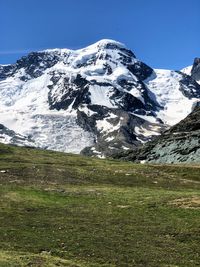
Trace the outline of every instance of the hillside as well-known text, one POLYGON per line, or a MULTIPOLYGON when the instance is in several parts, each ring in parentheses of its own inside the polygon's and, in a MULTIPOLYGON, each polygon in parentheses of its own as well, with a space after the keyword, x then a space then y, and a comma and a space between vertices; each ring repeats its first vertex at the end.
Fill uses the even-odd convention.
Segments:
POLYGON ((118 158, 139 162, 160 163, 181 163, 185 162, 190 163, 200 163, 200 107, 196 106, 192 112, 184 119, 177 124, 171 127, 170 129, 166 131, 160 136, 149 142, 145 144, 137 150, 126 152, 115 156, 118 158))
POLYGON ((200 183, 200 166, 176 165, 172 166, 162 165, 139 165, 128 162, 122 162, 114 160, 103 160, 62 153, 3 145, 1 143, 0 151, 0 267, 20 267, 24 266, 45 267, 61 266, 78 267, 121 267, 126 266, 135 267, 170 267, 174 266, 185 267, 199 266, 199 251, 200 237, 199 233, 200 183))

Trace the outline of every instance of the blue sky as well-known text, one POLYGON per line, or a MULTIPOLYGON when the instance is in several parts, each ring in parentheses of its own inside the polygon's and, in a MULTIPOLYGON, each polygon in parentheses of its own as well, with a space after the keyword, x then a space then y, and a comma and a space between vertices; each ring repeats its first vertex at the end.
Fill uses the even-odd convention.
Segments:
POLYGON ((192 64, 194 57, 200 57, 200 0, 0 0, 0 64, 14 63, 20 57, 30 51, 40 50, 48 48, 70 48, 75 49, 83 47, 104 38, 114 39, 124 43, 136 54, 136 56, 151 66, 157 68, 179 69, 185 66, 192 64))

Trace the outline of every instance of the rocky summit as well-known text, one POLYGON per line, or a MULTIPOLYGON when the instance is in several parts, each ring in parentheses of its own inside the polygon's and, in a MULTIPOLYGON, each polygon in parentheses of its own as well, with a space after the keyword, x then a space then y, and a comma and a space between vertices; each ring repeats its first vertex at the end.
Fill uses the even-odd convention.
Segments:
POLYGON ((196 81, 200 82, 200 58, 195 58, 191 71, 191 75, 193 79, 194 78, 196 81))
POLYGON ((182 120, 194 109, 200 98, 199 71, 199 59, 195 59, 192 69, 179 71, 154 69, 139 60, 131 50, 121 43, 111 40, 103 40, 80 50, 55 49, 33 52, 22 58, 12 65, 0 65, 0 121, 1 125, 0 142, 34 146, 36 147, 59 151, 85 154, 93 156, 103 157, 110 156, 119 152, 133 150, 145 143, 182 120))

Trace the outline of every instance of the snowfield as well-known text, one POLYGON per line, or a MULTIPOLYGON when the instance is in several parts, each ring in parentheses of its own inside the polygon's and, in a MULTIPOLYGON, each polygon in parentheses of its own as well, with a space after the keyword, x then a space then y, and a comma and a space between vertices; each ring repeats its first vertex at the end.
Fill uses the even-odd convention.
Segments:
POLYGON ((174 71, 168 70, 155 69, 154 71, 155 73, 145 81, 147 86, 154 95, 156 100, 162 108, 157 112, 157 116, 166 124, 171 126, 177 123, 186 117, 192 110, 193 105, 198 100, 195 98, 189 99, 183 95, 183 94, 180 90, 180 86, 179 81, 181 80, 182 76, 178 73, 174 71))

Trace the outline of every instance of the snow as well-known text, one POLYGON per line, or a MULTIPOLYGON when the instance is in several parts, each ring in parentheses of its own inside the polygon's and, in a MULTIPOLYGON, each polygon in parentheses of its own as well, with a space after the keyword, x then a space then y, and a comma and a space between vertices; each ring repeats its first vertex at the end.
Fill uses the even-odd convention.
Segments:
POLYGON ((4 67, 9 66, 12 64, 0 64, 0 67, 4 67))
MULTIPOLYGON (((83 130, 76 122, 76 114, 68 111, 63 111, 49 110, 48 99, 48 92, 49 90, 47 86, 50 84, 50 76, 47 71, 43 75, 35 79, 30 80, 26 82, 23 82, 16 77, 12 77, 0 82, 0 123, 20 134, 26 136, 30 136, 34 139, 36 146, 53 150, 57 150, 67 152, 79 153, 84 148, 93 144, 94 138, 91 134, 83 130)), ((9 143, 10 141, 9 137, 4 136, 3 139, 5 143, 9 143)))
POLYGON ((8 132, 2 132, 4 133, 0 132, 0 142, 6 144, 17 144, 19 146, 30 146, 34 147, 35 145, 33 141, 29 140, 18 134, 17 134, 13 136, 11 132, 10 134, 9 131, 9 129, 6 129, 8 132))
POLYGON ((91 85, 89 89, 91 96, 90 95, 91 103, 91 104, 95 104, 104 106, 112 108, 116 105, 110 100, 110 96, 112 95, 112 87, 108 87, 96 85, 91 85))
POLYGON ((74 61, 72 63, 72 67, 76 68, 80 66, 78 65, 82 65, 87 63, 86 62, 88 63, 90 59, 91 60, 96 54, 96 51, 95 50, 93 51, 89 51, 89 53, 87 49, 86 51, 81 52, 83 53, 78 54, 74 61))
POLYGON ((108 121, 108 118, 105 119, 105 118, 101 120, 97 120, 96 123, 97 128, 99 131, 107 134, 115 131, 119 130, 120 126, 120 120, 118 124, 114 126, 111 122, 108 121))
POLYGON ((145 137, 150 137, 154 135, 159 135, 160 133, 159 134, 160 127, 158 126, 154 126, 150 125, 148 130, 147 128, 146 128, 142 126, 140 127, 136 126, 134 130, 134 131, 137 135, 141 135, 145 137))
POLYGON ((132 114, 140 118, 142 118, 142 119, 147 121, 151 123, 157 123, 157 121, 155 117, 154 116, 150 116, 142 115, 135 113, 132 114))
POLYGON ((52 49, 48 49, 37 51, 40 53, 41 52, 42 53, 46 52, 47 53, 55 53, 55 52, 60 54, 69 53, 73 52, 73 50, 64 48, 54 48, 52 49))
POLYGON ((141 92, 137 89, 139 88, 133 87, 129 92, 129 93, 137 98, 144 104, 145 104, 144 98, 141 96, 141 92))
POLYGON ((193 65, 191 65, 189 66, 184 68, 180 70, 182 72, 188 75, 191 75, 191 72, 193 65))
POLYGON ((12 140, 11 136, 9 136, 5 134, 0 134, 0 142, 3 142, 5 144, 10 144, 11 142, 11 138, 12 140))
POLYGON ((157 101, 162 108, 157 112, 157 117, 161 119, 164 123, 169 125, 173 125, 177 123, 183 119, 190 113, 192 109, 193 103, 197 101, 197 98, 189 99, 184 96, 180 90, 179 80, 183 77, 178 73, 174 71, 168 70, 154 69, 155 73, 149 78, 145 82, 150 91, 154 94, 157 101))
MULTIPOLYGON (((109 119, 111 119, 118 118, 118 116, 112 113, 109 113, 109 119)), ((124 118, 119 118, 121 119, 122 119, 124 118)))
POLYGON ((77 52, 81 53, 82 52, 88 50, 92 51, 97 49, 98 48, 103 48, 101 49, 106 48, 104 47, 108 44, 113 44, 120 48, 126 48, 126 47, 123 43, 110 39, 103 39, 99 41, 98 41, 95 43, 90 45, 85 48, 77 50, 77 52))
POLYGON ((103 120, 97 120, 96 123, 97 128, 100 132, 104 132, 107 133, 111 131, 112 131, 112 129, 113 125, 105 119, 103 120))
POLYGON ((83 106, 79 107, 79 110, 83 112, 88 116, 90 117, 91 116, 97 113, 89 109, 86 105, 81 105, 83 106))
POLYGON ((115 139, 115 137, 113 136, 109 137, 108 136, 105 140, 108 142, 109 142, 115 139))
POLYGON ((128 80, 132 80, 133 75, 131 74, 125 66, 119 66, 115 68, 113 72, 110 76, 111 80, 113 81, 117 80, 118 81, 123 79, 128 80))
POLYGON ((130 148, 123 146, 122 145, 122 149, 127 150, 131 149, 130 148))

